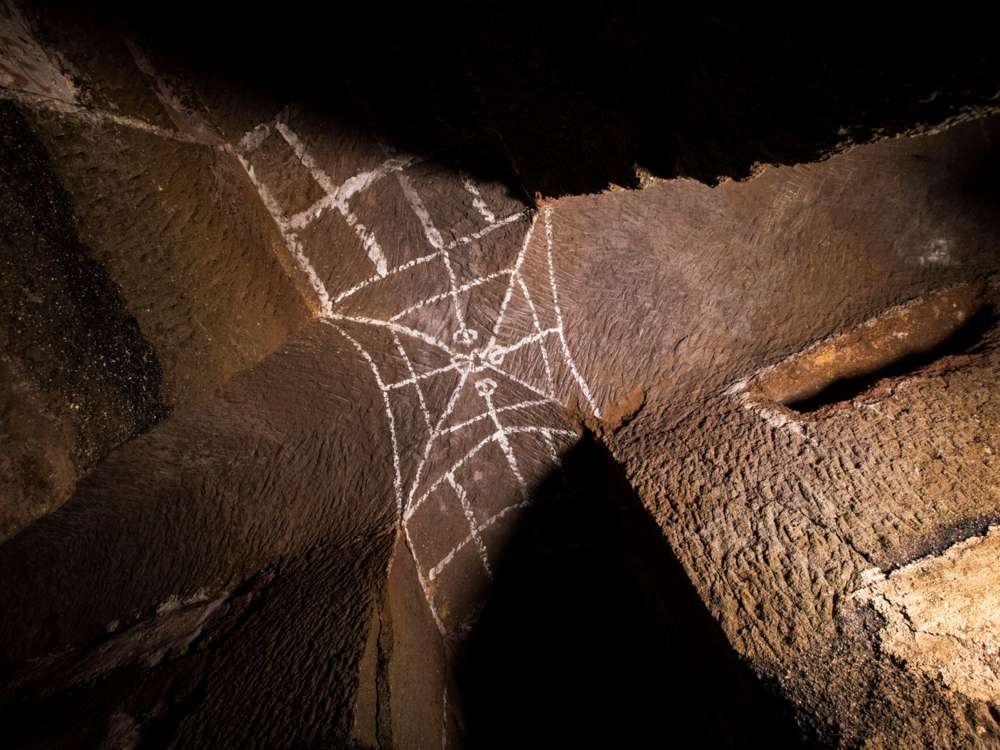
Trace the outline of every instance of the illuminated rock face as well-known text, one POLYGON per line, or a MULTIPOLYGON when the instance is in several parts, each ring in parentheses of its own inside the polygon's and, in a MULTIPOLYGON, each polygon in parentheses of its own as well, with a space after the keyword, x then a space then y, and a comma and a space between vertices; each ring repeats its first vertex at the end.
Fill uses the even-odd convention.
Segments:
MULTIPOLYGON (((503 109, 487 131, 487 157, 456 130, 455 149, 402 136, 386 124, 375 88, 350 118, 269 86, 235 89, 134 35, 81 18, 6 6, 0 14, 0 210, 0 342, 0 483, 0 731, 9 746, 203 746, 512 747, 697 745, 989 746, 998 742, 995 619, 998 425, 996 295, 1000 222, 993 189, 999 124, 948 91, 945 113, 981 116, 938 133, 864 145, 817 163, 768 167, 746 182, 655 179, 629 161, 626 171, 647 187, 579 195, 609 164, 566 163, 566 142, 545 157, 503 109)), ((837 147, 817 137, 812 159, 837 147)), ((484 76, 482 98, 502 95, 484 76)))
POLYGON ((995 667, 1000 651, 997 641, 999 627, 996 572, 998 528, 993 525, 985 535, 970 538, 950 547, 940 555, 926 557, 894 571, 887 577, 880 576, 867 588, 855 593, 858 599, 871 602, 887 622, 879 637, 882 647, 897 657, 973 699, 995 705, 1000 701, 1000 682, 995 667))

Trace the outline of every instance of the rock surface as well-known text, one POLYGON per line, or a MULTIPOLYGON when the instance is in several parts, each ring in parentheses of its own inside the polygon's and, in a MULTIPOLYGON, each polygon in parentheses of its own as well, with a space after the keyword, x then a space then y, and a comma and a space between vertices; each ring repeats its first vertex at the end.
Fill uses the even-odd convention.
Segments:
POLYGON ((891 572, 855 593, 856 598, 871 603, 887 623, 879 635, 882 648, 934 678, 939 676, 947 686, 977 700, 996 705, 1000 700, 1000 678, 996 667, 1000 649, 996 639, 1000 628, 995 565, 1000 553, 997 549, 1000 529, 993 525, 984 536, 970 538, 950 547, 940 555, 927 557, 891 572))
POLYGON ((927 28, 888 47, 836 52, 792 18, 761 45, 774 17, 615 10, 565 20, 553 10, 514 20, 491 6, 440 19, 385 18, 378 46, 360 53, 366 14, 340 18, 342 67, 333 76, 321 21, 271 14, 263 53, 256 21, 204 12, 200 27, 175 36, 175 19, 120 10, 114 26, 99 12, 4 5, 0 11, 0 342, 0 738, 13 747, 650 747, 669 741, 692 746, 990 747, 999 744, 996 629, 999 399, 997 150, 995 51, 970 32, 950 67, 922 64, 927 28), (687 36, 669 50, 651 41, 668 20, 687 36), (228 56, 212 66, 202 55, 219 39, 224 22, 228 56), (593 47, 585 54, 552 32, 568 28, 593 47), (734 66, 751 46, 763 60, 734 66), (795 91, 796 105, 765 107, 795 91))

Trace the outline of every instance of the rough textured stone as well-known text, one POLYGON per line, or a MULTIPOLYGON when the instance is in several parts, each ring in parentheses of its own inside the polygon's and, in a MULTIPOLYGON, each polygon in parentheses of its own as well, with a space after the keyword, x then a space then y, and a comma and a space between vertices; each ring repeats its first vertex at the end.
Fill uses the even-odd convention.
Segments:
POLYGON ((848 332, 832 338, 759 374, 747 387, 750 397, 761 402, 775 402, 798 411, 806 410, 825 399, 843 399, 839 392, 852 384, 862 388, 866 378, 911 363, 914 359, 934 353, 946 342, 967 326, 975 326, 977 314, 986 313, 982 287, 961 286, 943 290, 890 311, 848 332))
MULTIPOLYGON (((52 78, 62 65, 68 83, 57 91, 37 81, 7 91, 21 106, 5 101, 0 109, 0 125, 7 158, 2 166, 4 189, 2 334, 5 344, 5 420, 18 435, 19 449, 3 458, 4 483, 12 490, 0 505, 0 537, 6 537, 67 499, 76 480, 115 446, 146 429, 171 408, 200 397, 276 349, 309 315, 294 282, 281 272, 275 249, 284 246, 235 156, 208 144, 180 118, 168 90, 146 79, 120 33, 103 28, 99 36, 116 42, 102 48, 61 26, 56 44, 70 47, 45 48, 22 13, 4 21, 16 24, 17 51, 29 44, 52 78), (82 48, 89 52, 90 75, 82 78, 66 58, 82 48), (97 94, 90 83, 111 93, 97 94)), ((7 53, 11 68, 26 65, 22 54, 7 53)))
POLYGON ((902 380, 883 382, 853 400, 819 410, 807 421, 776 420, 757 409, 747 409, 736 394, 706 399, 678 420, 652 406, 613 438, 616 451, 647 504, 651 506, 689 574, 737 649, 781 683, 787 694, 826 725, 826 740, 876 746, 921 746, 942 740, 961 745, 994 742, 998 731, 986 705, 940 689, 924 673, 907 671, 877 646, 879 627, 851 597, 870 567, 893 568, 926 553, 928 545, 947 545, 997 516, 996 405, 989 393, 997 368, 994 331, 980 352, 953 358, 902 380))
POLYGON ((509 17, 491 6, 434 17, 393 16, 363 35, 343 15, 332 40, 320 19, 267 14, 267 35, 249 15, 203 15, 188 35, 173 35, 172 19, 121 10, 112 28, 100 12, 4 8, 0 21, 2 227, 0 480, 12 488, 0 501, 0 737, 11 746, 505 747, 706 745, 991 746, 998 742, 992 529, 1000 516, 997 476, 997 140, 995 51, 970 33, 950 66, 925 65, 927 29, 870 49, 790 21, 760 43, 774 16, 621 10, 509 17), (684 33, 676 45, 651 44, 667 21, 684 33), (751 45, 763 62, 733 66, 751 45))
POLYGON ((930 556, 892 571, 887 578, 874 571, 876 580, 854 594, 854 598, 871 603, 887 622, 879 635, 882 648, 932 677, 940 676, 946 685, 974 699, 996 705, 1000 700, 1000 678, 996 666, 1000 651, 996 638, 1000 628, 995 566, 999 555, 1000 528, 992 526, 984 537, 971 537, 951 547, 938 556, 930 556))
POLYGON ((122 299, 118 287, 78 234, 70 197, 53 171, 51 159, 23 116, 6 102, 0 106, 0 125, 6 158, 0 168, 4 219, 0 247, 0 339, 3 343, 3 430, 9 438, 2 461, 4 496, 0 505, 0 538, 5 538, 38 516, 58 506, 70 495, 77 477, 118 444, 152 424, 167 409, 159 358, 122 299))

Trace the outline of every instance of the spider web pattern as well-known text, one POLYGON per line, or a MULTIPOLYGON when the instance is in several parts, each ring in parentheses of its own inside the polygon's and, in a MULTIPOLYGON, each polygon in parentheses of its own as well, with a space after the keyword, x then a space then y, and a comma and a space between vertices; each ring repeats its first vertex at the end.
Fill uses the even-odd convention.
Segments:
POLYGON ((473 550, 486 580, 494 576, 486 536, 495 525, 530 503, 530 484, 523 465, 537 461, 537 455, 527 456, 514 445, 523 435, 540 438, 548 467, 560 467, 559 453, 574 442, 578 435, 567 427, 557 395, 557 365, 596 416, 601 415, 571 356, 559 302, 554 261, 552 210, 546 206, 539 212, 526 209, 498 218, 471 177, 460 173, 456 178, 482 223, 476 230, 446 242, 408 171, 422 159, 394 153, 382 146, 385 161, 336 185, 281 115, 247 133, 233 149, 283 236, 289 254, 315 296, 321 320, 336 330, 368 365, 382 397, 391 443, 397 510, 430 610, 442 635, 467 627, 475 611, 466 611, 455 617, 445 579, 458 558, 473 550), (394 178, 423 233, 426 252, 390 268, 374 227, 366 226, 353 211, 352 200, 382 180, 394 178), (372 266, 372 275, 348 288, 330 291, 312 264, 313 249, 304 246, 301 233, 324 215, 335 210, 353 231, 372 266), (273 132, 281 136, 324 195, 304 211, 286 216, 274 195, 274 188, 256 174, 248 159, 273 132), (436 274, 446 291, 406 301, 404 307, 388 317, 345 311, 345 306, 368 290, 421 267, 436 274), (461 282, 455 264, 469 248, 500 229, 525 224, 521 244, 509 248, 509 263, 499 269, 461 282), (500 506, 487 510, 475 506, 461 474, 489 459, 490 454, 502 463, 515 488, 500 506), (530 291, 524 259, 534 251, 545 253, 541 266, 555 324, 546 326, 530 291), (469 319, 470 294, 497 282, 505 285, 500 303, 486 314, 493 320, 490 330, 481 332, 469 319), (531 330, 513 335, 503 330, 515 295, 531 330), (538 377, 530 378, 505 363, 521 352, 540 365, 538 377), (411 321, 416 314, 450 326, 450 338, 411 321), (480 405, 477 413, 458 419, 458 404, 471 401, 480 405), (444 378, 457 379, 453 387, 439 388, 444 378), (403 376, 390 376, 400 362, 403 376), (417 358, 437 366, 417 366, 417 358))

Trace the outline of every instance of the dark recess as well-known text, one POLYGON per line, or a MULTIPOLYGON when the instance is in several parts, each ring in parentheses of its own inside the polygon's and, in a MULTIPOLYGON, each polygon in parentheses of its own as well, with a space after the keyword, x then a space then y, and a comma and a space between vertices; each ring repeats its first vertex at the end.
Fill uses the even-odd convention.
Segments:
POLYGON ((0 101, 0 248, 0 333, 5 334, 5 354, 18 362, 35 386, 80 406, 73 418, 78 431, 74 460, 81 470, 121 442, 146 429, 167 412, 162 393, 162 370, 156 354, 123 302, 118 287, 78 235, 71 198, 53 172, 48 153, 16 106, 0 101))
POLYGON ((385 5, 375 3, 283 4, 279 10, 255 11, 242 4, 162 4, 114 3, 94 12, 107 23, 137 29, 151 48, 191 69, 224 81, 249 95, 270 93, 379 134, 396 146, 432 154, 475 173, 500 177, 547 196, 600 191, 611 183, 636 187, 635 164, 660 177, 688 176, 713 184, 721 177, 746 178, 757 163, 813 162, 844 145, 934 124, 977 108, 996 107, 1000 83, 1000 47, 995 42, 995 10, 869 4, 854 12, 847 7, 595 1, 570 5, 486 2, 385 5))
POLYGON ((493 562, 497 581, 467 639, 454 645, 457 666, 453 698, 463 719, 465 740, 475 748, 552 747, 798 747, 810 744, 792 718, 791 707, 769 687, 760 682, 730 646, 722 630, 705 608, 655 521, 650 516, 605 446, 588 433, 563 459, 563 470, 544 479, 505 548, 493 562))
POLYGON ((976 349, 988 333, 994 329, 998 320, 995 309, 991 306, 984 306, 942 343, 928 350, 915 352, 893 362, 882 368, 858 377, 837 380, 815 395, 803 400, 785 403, 788 408, 801 413, 811 413, 828 406, 848 402, 870 390, 882 381, 907 376, 947 357, 968 353, 976 349))

